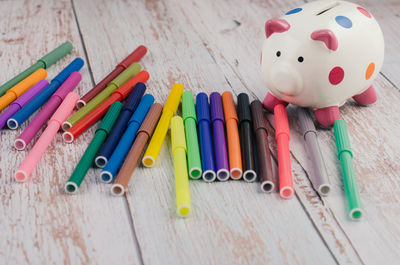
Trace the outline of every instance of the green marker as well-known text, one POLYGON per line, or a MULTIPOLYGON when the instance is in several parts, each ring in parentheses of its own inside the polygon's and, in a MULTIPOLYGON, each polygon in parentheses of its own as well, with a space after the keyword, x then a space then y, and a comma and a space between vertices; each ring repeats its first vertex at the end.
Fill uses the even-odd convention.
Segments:
POLYGON ((195 179, 201 178, 202 174, 202 170, 200 154, 198 139, 197 130, 197 121, 193 94, 189 91, 185 91, 182 96, 182 112, 184 123, 186 140, 187 150, 187 155, 189 174, 190 178, 195 179))
POLYGON ((0 87, 0 96, 1 96, 8 90, 37 70, 41 68, 47 69, 49 67, 57 61, 63 57, 71 51, 73 47, 71 43, 70 42, 66 42, 61 45, 49 53, 44 56, 40 59, 33 65, 28 68, 10 80, 1 86, 0 87))
POLYGON ((83 107, 74 114, 66 121, 62 125, 63 130, 66 131, 69 129, 80 120, 88 114, 94 109, 108 98, 116 90, 134 76, 140 72, 141 68, 140 64, 134 63, 131 65, 120 74, 108 84, 106 88, 98 94, 83 107))
POLYGON ((94 137, 81 159, 67 183, 65 185, 65 189, 66 193, 71 194, 75 194, 78 190, 98 151, 103 143, 110 132, 114 124, 118 117, 123 105, 121 102, 114 102, 111 106, 105 116, 100 125, 97 129, 94 137))
POLYGON ((347 198, 349 211, 349 215, 352 220, 360 220, 362 216, 362 209, 360 197, 356 180, 352 161, 353 155, 351 149, 349 137, 346 125, 343 119, 339 119, 333 125, 336 144, 337 149, 338 153, 338 157, 341 163, 342 172, 344 184, 345 192, 347 198))

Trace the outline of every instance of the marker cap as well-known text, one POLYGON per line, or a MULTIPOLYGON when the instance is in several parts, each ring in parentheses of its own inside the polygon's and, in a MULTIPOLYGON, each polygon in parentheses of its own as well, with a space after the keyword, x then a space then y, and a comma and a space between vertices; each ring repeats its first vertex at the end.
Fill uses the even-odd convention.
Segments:
POLYGON ((197 115, 198 123, 203 120, 205 120, 211 123, 209 106, 208 102, 208 98, 207 94, 203 93, 199 93, 196 98, 197 110, 197 115))
POLYGON ((226 92, 222 93, 222 99, 224 112, 226 120, 230 119, 234 119, 238 122, 238 118, 236 109, 232 93, 228 91, 224 91, 226 92))
POLYGON ((120 113, 123 106, 124 105, 120 102, 114 102, 109 109, 106 114, 96 131, 96 133, 100 130, 102 130, 106 132, 106 134, 109 134, 116 120, 120 113))
POLYGON ((135 122, 139 124, 141 124, 146 116, 151 106, 154 102, 154 97, 152 96, 153 95, 147 94, 143 96, 138 107, 130 119, 128 123, 129 124, 135 122))
POLYGON ((247 121, 251 121, 251 115, 250 108, 249 97, 248 95, 244 93, 240 93, 238 96, 238 112, 239 122, 247 121))
POLYGON ((136 84, 129 96, 124 105, 123 110, 128 110, 131 112, 133 112, 137 107, 140 102, 143 95, 146 89, 146 85, 144 83, 140 82, 136 84))
POLYGON ((171 134, 172 150, 173 154, 177 148, 181 148, 185 150, 186 153, 186 147, 185 134, 183 122, 182 118, 179 116, 174 116, 171 120, 171 134))
POLYGON ((44 68, 48 68, 49 67, 67 54, 72 50, 73 46, 71 42, 68 41, 59 46, 55 49, 38 60, 38 62, 42 62, 44 64, 44 68))
POLYGON ((50 119, 49 123, 53 121, 56 121, 61 126, 62 124, 68 117, 74 108, 74 107, 76 103, 79 98, 78 94, 74 92, 70 92, 66 97, 64 100, 50 119))
POLYGON ((52 78, 52 82, 57 81, 61 84, 70 76, 72 72, 78 71, 83 67, 84 63, 84 62, 80 57, 76 58, 66 67, 53 79, 52 78))
POLYGON ((153 132, 156 125, 161 114, 163 106, 159 103, 154 103, 148 113, 145 120, 144 121, 139 129, 137 133, 138 134, 142 132, 146 133, 150 139, 152 132, 153 132))
POLYGON ((263 108, 262 103, 258 100, 254 100, 251 104, 251 110, 252 114, 254 131, 256 131, 259 129, 264 129, 268 134, 267 127, 266 120, 265 120, 263 108))
POLYGON ((193 94, 192 93, 191 91, 185 91, 182 96, 182 114, 183 120, 187 120, 185 119, 191 118, 195 120, 195 123, 197 120, 193 94))
POLYGON ((118 66, 121 66, 125 68, 129 67, 132 63, 137 62, 147 53, 147 49, 145 46, 141 45, 138 47, 121 62, 118 66))
POLYGON ((217 92, 213 92, 210 96, 210 104, 211 114, 211 118, 213 122, 217 120, 221 120, 222 122, 226 121, 224 119, 224 114, 222 104, 221 95, 217 92))
POLYGON ((129 80, 131 76, 135 75, 137 73, 141 70, 141 67, 139 63, 133 63, 114 79, 109 83, 113 83, 116 87, 119 87, 123 85, 126 81, 127 80, 129 80))
POLYGON ((290 136, 288 119, 285 106, 281 104, 277 104, 274 108, 275 122, 276 131, 275 135, 276 139, 278 138, 280 134, 286 134, 289 140, 290 136))
POLYGON ((345 122, 341 119, 338 120, 334 122, 334 132, 337 149, 339 159, 342 152, 348 152, 353 158, 353 152, 352 154, 349 136, 347 132, 347 127, 345 122))
POLYGON ((137 85, 140 82, 146 82, 149 78, 149 74, 148 72, 143 70, 136 75, 130 79, 118 89, 112 93, 121 95, 122 99, 126 98, 131 91, 132 91, 132 87, 137 85))
POLYGON ((178 83, 174 84, 169 95, 165 104, 163 112, 167 110, 175 114, 178 108, 182 94, 183 94, 184 88, 182 84, 178 83))

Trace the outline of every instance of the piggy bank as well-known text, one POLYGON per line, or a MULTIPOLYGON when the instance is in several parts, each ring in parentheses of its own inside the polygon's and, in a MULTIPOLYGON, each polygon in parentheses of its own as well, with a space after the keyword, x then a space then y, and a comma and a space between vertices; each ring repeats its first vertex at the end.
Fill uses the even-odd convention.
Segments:
POLYGON ((365 9, 355 4, 344 1, 314 1, 288 12, 280 18, 268 20, 265 25, 266 38, 264 42, 261 57, 261 65, 262 75, 269 91, 263 102, 264 107, 272 111, 277 103, 285 104, 289 103, 304 107, 309 107, 313 109, 317 120, 323 127, 331 127, 336 120, 340 118, 339 107, 348 99, 352 97, 357 102, 364 105, 370 104, 376 101, 376 92, 371 84, 380 71, 384 56, 384 41, 381 29, 374 17, 365 9))

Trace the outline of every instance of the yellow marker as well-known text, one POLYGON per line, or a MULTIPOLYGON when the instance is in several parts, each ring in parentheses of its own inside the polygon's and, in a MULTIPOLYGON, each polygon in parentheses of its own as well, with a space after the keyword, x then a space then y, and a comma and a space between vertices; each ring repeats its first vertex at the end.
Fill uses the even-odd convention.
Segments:
POLYGON ((19 97, 39 81, 45 78, 46 78, 47 74, 46 70, 42 68, 40 68, 7 91, 1 98, 0 96, 0 110, 2 110, 19 97))
POLYGON ((142 162, 145 167, 152 167, 154 166, 161 148, 163 142, 167 133, 172 116, 176 113, 184 88, 182 84, 176 83, 172 88, 165 105, 160 119, 146 151, 143 158, 142 162))
POLYGON ((171 131, 172 151, 174 159, 175 181, 176 195, 177 215, 181 217, 186 217, 190 212, 191 205, 190 200, 189 184, 187 167, 186 154, 186 149, 185 134, 183 122, 182 118, 179 116, 174 116, 171 120, 171 131))

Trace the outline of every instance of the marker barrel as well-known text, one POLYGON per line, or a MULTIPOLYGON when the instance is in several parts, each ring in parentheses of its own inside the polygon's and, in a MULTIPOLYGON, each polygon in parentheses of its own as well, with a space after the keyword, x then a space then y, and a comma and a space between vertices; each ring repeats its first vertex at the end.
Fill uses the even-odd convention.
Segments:
POLYGON ((124 194, 130 179, 137 165, 141 155, 147 142, 150 138, 154 130, 161 115, 162 109, 162 105, 158 103, 154 103, 144 121, 139 129, 134 142, 131 149, 128 154, 111 188, 111 194, 115 196, 121 196, 124 194))
POLYGON ((12 121, 7 123, 10 129, 16 129, 26 120, 39 108, 46 102, 46 100, 50 98, 52 94, 54 94, 65 81, 72 73, 81 69, 85 62, 80 58, 75 58, 71 63, 60 72, 40 94, 35 97, 28 103, 19 111, 9 119, 12 121))
POLYGON ((289 142, 290 137, 289 126, 286 110, 284 105, 278 103, 274 108, 275 123, 275 127, 276 131, 275 135, 277 143, 278 159, 279 182, 280 186, 280 196, 283 198, 288 199, 293 197, 294 193, 293 181, 291 169, 290 155, 289 142))
POLYGON ((70 42, 66 42, 47 54, 40 59, 33 65, 28 68, 1 86, 0 87, 0 97, 8 90, 17 84, 37 70, 41 68, 45 68, 45 69, 49 67, 61 58, 63 57, 71 51, 73 47, 70 42))
POLYGON ((171 119, 171 134, 172 150, 174 161, 175 181, 176 199, 177 215, 181 217, 187 217, 190 212, 191 207, 189 185, 187 166, 186 159, 186 148, 184 127, 182 117, 176 116, 171 119))
POLYGON ((65 185, 65 191, 70 194, 73 194, 77 192, 93 161, 97 152, 103 143, 113 126, 118 117, 123 105, 119 102, 115 102, 109 109, 103 120, 97 129, 95 133, 94 137, 89 146, 83 155, 71 176, 65 185))
POLYGON ((153 167, 155 164, 160 151, 162 145, 168 130, 171 118, 176 112, 178 108, 180 100, 182 96, 184 88, 182 84, 176 83, 172 88, 164 107, 163 112, 153 135, 148 146, 143 158, 142 162, 145 167, 153 167))
POLYGON ((106 165, 121 137, 128 125, 128 123, 132 115, 136 110, 139 104, 146 89, 145 83, 138 82, 130 94, 122 110, 107 139, 100 150, 96 157, 95 162, 96 166, 103 169, 106 165))
POLYGON ((211 121, 208 100, 208 96, 204 93, 199 93, 196 98, 196 103, 197 119, 199 131, 199 139, 201 154, 201 159, 202 163, 203 173, 202 177, 204 181, 209 182, 213 182, 216 178, 214 162, 214 156, 212 142, 211 130, 210 125, 211 121))
POLYGON ((225 123, 221 97, 219 93, 215 92, 210 95, 210 103, 212 126, 215 157, 215 163, 217 174, 217 178, 221 181, 225 181, 229 179, 229 168, 227 150, 226 146, 225 131, 225 123))
POLYGON ((124 70, 132 64, 132 63, 137 62, 145 55, 147 51, 146 47, 142 45, 138 47, 122 61, 117 65, 113 71, 108 74, 105 78, 98 83, 78 101, 77 106, 78 109, 83 107, 85 105, 98 94, 115 78, 124 70))
POLYGON ((67 96, 63 102, 54 114, 50 120, 47 127, 42 134, 27 156, 18 169, 15 175, 16 180, 20 182, 26 181, 31 174, 34 168, 60 128, 62 123, 68 116, 72 111, 76 103, 79 98, 79 95, 71 91, 67 96))
POLYGON ((193 94, 191 91, 185 91, 182 96, 182 114, 184 122, 186 142, 187 146, 187 158, 188 162, 189 174, 190 178, 195 179, 201 178, 202 174, 202 168, 201 164, 200 151, 198 139, 197 126, 197 120, 193 94))
POLYGON ((147 114, 151 107, 154 102, 154 98, 151 94, 146 94, 141 101, 137 109, 134 113, 129 121, 127 128, 120 139, 109 160, 107 164, 102 171, 100 180, 103 182, 108 183, 112 182, 116 175, 125 158, 135 139, 136 134, 147 114))
POLYGON ((353 220, 360 220, 363 214, 362 206, 359 192, 354 170, 353 161, 352 163, 353 154, 351 150, 350 141, 345 122, 341 119, 337 120, 333 124, 336 144, 338 155, 341 165, 345 192, 348 204, 349 217, 353 220))

